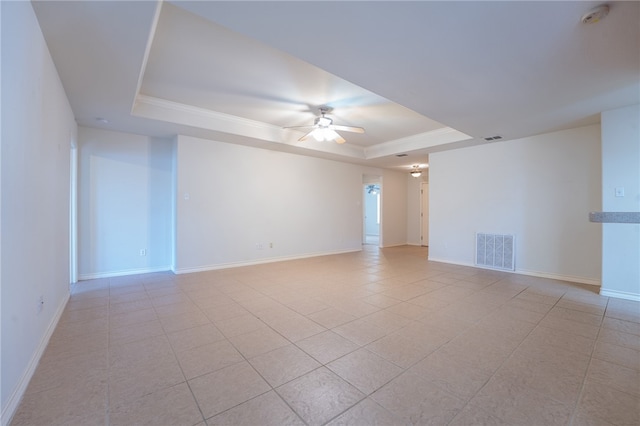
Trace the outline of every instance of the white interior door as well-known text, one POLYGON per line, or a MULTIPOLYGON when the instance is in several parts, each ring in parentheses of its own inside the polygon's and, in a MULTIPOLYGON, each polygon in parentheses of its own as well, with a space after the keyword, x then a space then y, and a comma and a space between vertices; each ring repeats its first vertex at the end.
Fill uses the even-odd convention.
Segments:
POLYGON ((421 246, 429 246, 429 184, 424 181, 421 185, 421 246))

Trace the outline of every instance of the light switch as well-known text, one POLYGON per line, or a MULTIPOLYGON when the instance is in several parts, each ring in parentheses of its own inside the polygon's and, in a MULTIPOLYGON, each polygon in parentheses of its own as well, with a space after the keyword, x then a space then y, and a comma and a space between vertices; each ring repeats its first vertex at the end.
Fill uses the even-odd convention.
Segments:
POLYGON ((616 187, 615 190, 615 197, 623 197, 625 196, 625 192, 624 187, 616 187))

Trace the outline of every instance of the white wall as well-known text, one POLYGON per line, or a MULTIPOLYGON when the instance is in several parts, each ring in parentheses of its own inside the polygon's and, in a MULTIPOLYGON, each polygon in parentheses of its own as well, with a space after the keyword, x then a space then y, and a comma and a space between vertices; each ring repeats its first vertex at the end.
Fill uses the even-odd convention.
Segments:
POLYGON ((1 372, 0 395, 2 411, 1 424, 7 424, 14 412, 69 296, 69 235, 70 141, 76 137, 76 126, 71 109, 42 35, 30 2, 1 2, 2 14, 2 84, 1 207, 1 304, 1 372), (42 310, 38 313, 39 297, 45 298, 42 310))
POLYGON ((601 228, 588 221, 588 212, 600 210, 601 203, 600 140, 600 125, 593 125, 538 136, 431 154, 430 159, 430 259, 469 265, 474 263, 475 232, 516 234, 516 272, 594 284, 600 284, 601 228))
MULTIPOLYGON (((640 212, 640 105, 632 106, 602 113, 602 210, 608 212, 640 212), (615 197, 615 187, 624 188, 625 197, 615 197)), ((601 293, 605 295, 640 300, 640 224, 604 223, 603 228, 602 284, 601 293)))
POLYGON ((79 143, 78 240, 79 257, 78 264, 80 279, 164 270, 169 270, 171 265, 172 193, 173 172, 172 168, 173 144, 172 140, 156 139, 137 135, 80 127, 78 134, 79 143), (146 250, 146 256, 139 255, 142 249, 146 250))
POLYGON ((179 272, 210 269, 282 259, 361 250, 363 226, 362 188, 363 172, 361 167, 343 163, 183 136, 178 136, 176 144, 176 261, 173 269, 179 272), (263 249, 257 249, 256 244, 261 244, 263 249))
POLYGON ((379 174, 378 182, 383 183, 382 216, 386 215, 387 224, 380 238, 388 245, 406 244, 407 230, 407 193, 406 174, 343 163, 183 136, 179 136, 173 140, 155 140, 142 136, 96 129, 79 128, 79 203, 79 279, 171 269, 180 272, 219 268, 361 249, 363 230, 362 182, 370 173, 379 174), (147 249, 147 256, 139 256, 139 250, 147 249))
POLYGON ((407 173, 388 170, 384 170, 382 178, 381 207, 381 247, 389 247, 407 244, 407 177, 407 173))

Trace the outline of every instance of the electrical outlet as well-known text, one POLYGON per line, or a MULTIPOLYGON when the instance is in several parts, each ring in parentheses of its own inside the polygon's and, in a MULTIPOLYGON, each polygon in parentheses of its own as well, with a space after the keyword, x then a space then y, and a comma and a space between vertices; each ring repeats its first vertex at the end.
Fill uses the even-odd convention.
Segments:
POLYGON ((140 249, 139 253, 141 257, 142 256, 146 256, 146 249, 140 249))
POLYGON ((256 243, 256 249, 259 250, 263 250, 264 246, 262 243, 256 243))
POLYGON ((269 248, 272 249, 273 247, 273 242, 270 242, 269 244, 269 248))

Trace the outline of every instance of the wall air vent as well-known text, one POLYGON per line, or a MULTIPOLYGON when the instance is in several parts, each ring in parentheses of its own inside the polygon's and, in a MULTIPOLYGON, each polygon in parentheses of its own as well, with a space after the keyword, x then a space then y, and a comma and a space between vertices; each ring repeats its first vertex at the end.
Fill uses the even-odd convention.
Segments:
POLYGON ((476 233, 476 250, 475 265, 493 269, 515 271, 515 239, 514 235, 504 235, 494 234, 476 233))

